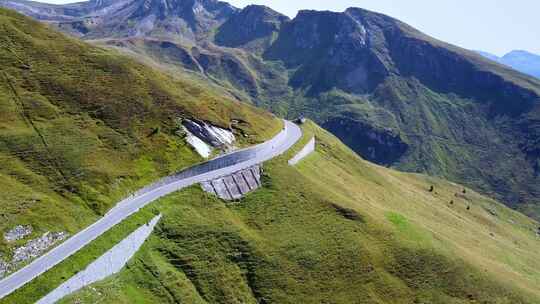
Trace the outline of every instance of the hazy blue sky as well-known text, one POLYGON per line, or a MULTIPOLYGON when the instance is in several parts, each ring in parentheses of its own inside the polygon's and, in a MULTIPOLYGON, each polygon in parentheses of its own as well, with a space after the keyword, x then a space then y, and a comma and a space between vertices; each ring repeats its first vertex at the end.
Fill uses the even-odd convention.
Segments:
MULTIPOLYGON (((540 0, 229 0, 230 3, 238 7, 243 7, 249 4, 263 4, 289 16, 294 17, 299 9, 309 9, 342 11, 348 7, 354 6, 368 9, 387 14, 402 20, 434 37, 466 48, 483 50, 500 55, 514 49, 523 49, 540 54, 540 0)), ((44 0, 53 3, 75 2, 67 0, 44 0)))

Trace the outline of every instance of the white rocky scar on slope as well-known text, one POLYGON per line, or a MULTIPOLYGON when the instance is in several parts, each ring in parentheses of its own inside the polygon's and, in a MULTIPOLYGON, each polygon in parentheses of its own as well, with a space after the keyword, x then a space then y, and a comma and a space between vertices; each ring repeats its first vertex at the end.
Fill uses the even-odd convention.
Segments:
POLYGON ((204 158, 209 158, 212 152, 212 147, 207 144, 199 138, 190 132, 186 129, 185 128, 186 136, 186 140, 195 150, 198 154, 204 158))
POLYGON ((209 158, 211 155, 213 150, 216 149, 227 152, 236 149, 234 143, 236 139, 234 135, 231 131, 208 124, 204 122, 188 120, 184 120, 182 123, 184 131, 186 135, 186 141, 196 150, 198 154, 205 158, 209 158))

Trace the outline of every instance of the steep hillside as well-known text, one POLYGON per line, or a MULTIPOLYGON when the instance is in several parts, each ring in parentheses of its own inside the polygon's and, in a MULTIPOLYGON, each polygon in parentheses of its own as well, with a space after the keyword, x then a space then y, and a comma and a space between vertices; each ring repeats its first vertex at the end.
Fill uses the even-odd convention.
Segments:
MULTIPOLYGON (((540 245, 536 231, 538 223, 494 201, 455 184, 419 175, 401 173, 374 165, 362 160, 327 132, 310 123, 304 127, 304 139, 289 154, 265 164, 264 187, 235 203, 227 203, 205 193, 197 186, 164 198, 143 212, 164 214, 163 220, 155 234, 122 272, 67 299, 62 303, 393 303, 439 303, 443 304, 472 303, 538 303, 540 299, 540 269, 537 262, 540 245), (287 166, 287 160, 313 136, 317 139, 316 153, 309 156, 296 167, 287 166)), ((57 271, 37 284, 29 286, 15 297, 8 298, 14 303, 24 302, 51 288, 51 279, 63 272, 57 271)), ((77 269, 64 264, 66 274, 77 269)))
POLYGON ((96 2, 53 7, 15 0, 5 0, 3 4, 65 29, 66 11, 74 5, 78 15, 69 17, 69 33, 74 23, 96 16, 123 16, 115 19, 115 27, 109 28, 105 19, 93 23, 76 34, 86 39, 125 50, 139 59, 148 60, 182 72, 189 71, 223 88, 237 99, 263 106, 282 116, 292 117, 305 114, 339 137, 364 158, 383 165, 414 172, 424 172, 464 183, 532 216, 540 218, 540 81, 488 60, 475 53, 435 40, 393 18, 353 7, 342 13, 310 11, 302 11, 292 20, 266 7, 250 6, 240 10, 215 1, 192 1, 170 0, 163 4, 150 1, 143 17, 137 19, 123 7, 139 7, 143 1, 99 2, 105 9, 90 9, 96 2), (168 20, 176 20, 181 24, 190 24, 189 31, 177 32, 178 28, 163 24, 168 20), (134 32, 127 28, 146 28, 134 32))
POLYGON ((215 93, 207 86, 167 76, 119 54, 66 37, 37 22, 11 11, 0 9, 0 178, 3 186, 0 195, 1 216, 0 231, 2 235, 18 225, 31 225, 33 233, 22 240, 11 241, 2 236, 0 242, 0 276, 4 275, 4 261, 11 259, 15 250, 48 231, 73 233, 93 222, 121 198, 154 180, 203 160, 186 143, 182 134, 180 121, 185 118, 202 120, 234 131, 240 139, 239 145, 254 144, 272 136, 281 129, 281 123, 272 115, 250 106, 229 100, 215 93))
POLYGON ((255 52, 262 51, 271 45, 274 41, 281 29, 282 25, 289 21, 289 18, 267 7, 255 5, 249 5, 238 13, 230 17, 224 24, 220 26, 215 37, 215 42, 219 45, 230 47, 240 47, 247 48, 255 52))

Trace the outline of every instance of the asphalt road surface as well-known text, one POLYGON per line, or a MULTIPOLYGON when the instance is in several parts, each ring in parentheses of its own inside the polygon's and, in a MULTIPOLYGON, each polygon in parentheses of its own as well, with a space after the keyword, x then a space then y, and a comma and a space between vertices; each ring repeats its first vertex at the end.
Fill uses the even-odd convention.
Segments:
POLYGON ((284 129, 274 138, 259 145, 230 153, 176 175, 164 179, 159 182, 139 191, 134 195, 120 202, 103 217, 90 226, 86 228, 23 268, 0 281, 0 299, 8 295, 61 262, 78 251, 116 225, 148 204, 164 196, 194 184, 224 176, 266 161, 285 152, 299 140, 302 134, 301 129, 291 122, 284 121, 284 129))

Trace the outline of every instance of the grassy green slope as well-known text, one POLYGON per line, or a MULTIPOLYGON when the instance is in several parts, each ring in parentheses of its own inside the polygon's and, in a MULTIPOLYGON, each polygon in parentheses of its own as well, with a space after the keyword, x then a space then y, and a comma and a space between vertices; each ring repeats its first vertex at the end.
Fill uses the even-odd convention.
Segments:
MULTIPOLYGON (((281 123, 274 117, 261 110, 226 99, 201 84, 170 77, 113 52, 66 37, 47 27, 13 12, 1 9, 0 14, 0 179, 2 183, 0 198, 1 215, 0 232, 4 232, 18 224, 33 224, 35 237, 46 231, 67 231, 73 233, 92 222, 126 194, 160 177, 203 160, 176 133, 179 118, 197 118, 224 127, 232 127, 244 144, 253 144, 269 138, 281 129, 281 123)), ((0 238, 0 255, 10 257, 11 249, 23 242, 7 244, 0 238)))
POLYGON ((235 203, 225 203, 193 187, 163 199, 153 206, 165 215, 155 234, 121 273, 65 299, 65 303, 395 303, 538 303, 540 299, 540 271, 536 257, 540 244, 535 232, 537 223, 516 212, 461 186, 420 175, 401 173, 365 162, 328 133, 310 123, 304 127, 305 135, 297 150, 314 134, 318 140, 317 151, 295 167, 286 166, 286 161, 294 151, 265 165, 264 187, 235 203))

